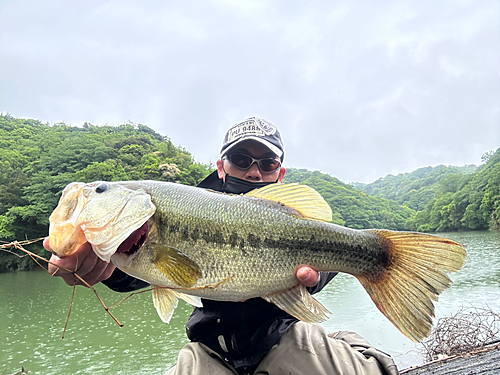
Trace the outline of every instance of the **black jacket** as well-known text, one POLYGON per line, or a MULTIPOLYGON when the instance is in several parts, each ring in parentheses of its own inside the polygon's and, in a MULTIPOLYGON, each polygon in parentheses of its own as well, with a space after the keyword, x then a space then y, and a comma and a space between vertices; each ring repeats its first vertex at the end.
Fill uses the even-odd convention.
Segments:
MULTIPOLYGON (((256 298, 241 302, 225 302, 202 299, 203 308, 195 308, 186 325, 187 336, 191 341, 203 343, 218 353, 237 368, 255 368, 291 325, 299 320, 261 298, 256 298)), ((115 291, 126 292, 146 287, 147 283, 129 276, 117 269, 110 278, 102 282, 115 291)), ((218 191, 222 191, 222 182, 215 171, 197 186, 218 191)), ((321 290, 337 273, 321 273, 320 281, 314 288, 308 288, 311 293, 315 293, 321 290)))

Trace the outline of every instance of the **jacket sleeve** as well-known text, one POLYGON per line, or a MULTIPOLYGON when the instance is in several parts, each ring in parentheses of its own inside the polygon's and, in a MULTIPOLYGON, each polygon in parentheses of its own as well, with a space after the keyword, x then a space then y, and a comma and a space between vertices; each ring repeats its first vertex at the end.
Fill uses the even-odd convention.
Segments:
POLYGON ((102 281, 102 283, 111 289, 118 292, 131 292, 140 289, 145 288, 149 286, 149 284, 141 280, 135 278, 124 273, 124 272, 117 268, 110 277, 106 280, 102 281))
POLYGON ((307 290, 312 294, 314 294, 322 290, 338 273, 336 272, 320 272, 320 279, 317 285, 313 287, 308 287, 307 290))

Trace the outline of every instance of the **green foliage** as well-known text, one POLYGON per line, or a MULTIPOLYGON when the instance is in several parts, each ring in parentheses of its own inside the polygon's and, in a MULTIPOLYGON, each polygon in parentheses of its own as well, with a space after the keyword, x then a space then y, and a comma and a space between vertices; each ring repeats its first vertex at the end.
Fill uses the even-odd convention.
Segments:
MULTIPOLYGON (((188 150, 176 146, 168 139, 146 126, 129 123, 118 126, 95 126, 86 122, 81 128, 60 123, 49 125, 35 120, 17 119, 9 115, 0 115, 0 240, 7 241, 39 238, 48 235, 48 217, 56 206, 62 190, 68 183, 76 181, 87 182, 102 180, 114 181, 151 179, 195 185, 210 173, 212 166, 195 162, 188 150)), ((288 168, 284 182, 295 182, 311 186, 321 194, 332 208, 334 223, 357 229, 382 228, 397 230, 415 230, 428 232, 476 229, 500 229, 500 150, 484 153, 482 166, 447 167, 443 166, 421 168, 413 172, 395 176, 389 175, 370 184, 346 184, 328 174, 288 168)), ((0 272, 33 268, 35 264, 28 258, 18 258, 0 251, 0 272)), ((38 242, 30 250, 44 256, 43 247, 38 242)))
POLYGON ((334 216, 334 223, 357 229, 377 228, 381 229, 406 230, 406 222, 410 218, 414 211, 391 200, 370 196, 339 180, 329 175, 317 171, 313 172, 307 170, 287 169, 285 176, 284 182, 290 183, 294 182, 308 185, 318 191, 323 197, 332 209, 334 216))
POLYGON ((422 168, 410 173, 401 174, 397 176, 389 175, 369 184, 354 183, 353 186, 346 185, 330 176, 304 170, 290 170, 285 178, 287 182, 301 182, 316 188, 325 198, 340 221, 351 228, 377 228, 402 229, 429 232, 500 229, 500 149, 483 154, 482 160, 484 164, 479 167, 468 165, 463 167, 443 166, 422 168), (370 200, 370 198, 386 198, 379 200, 370 200), (356 189, 372 196, 367 196, 356 189))
POLYGON ((475 173, 477 168, 475 165, 469 165, 462 167, 448 166, 440 165, 436 167, 427 167, 418 169, 410 173, 400 174, 396 176, 392 175, 388 175, 369 184, 354 183, 353 186, 367 194, 393 200, 414 210, 421 211, 435 196, 439 188, 445 186, 452 189, 453 191, 457 191, 459 187, 454 185, 460 184, 463 175, 469 175, 475 173), (446 180, 444 184, 440 186, 440 181, 444 179, 446 180))
POLYGON ((413 215, 407 224, 410 229, 427 232, 446 231, 500 229, 500 148, 495 152, 489 152, 482 157, 486 164, 482 165, 474 174, 448 175, 441 179, 434 187, 435 195, 422 210, 413 215))
MULTIPOLYGON (((51 126, 35 120, 17 119, 9 115, 0 115, 0 239, 7 242, 14 240, 32 239, 46 236, 48 232, 48 218, 57 204, 62 190, 68 183, 76 181, 89 182, 99 180, 108 180, 112 181, 153 179, 195 185, 208 175, 211 170, 209 165, 196 163, 189 152, 172 144, 170 140, 146 126, 129 123, 115 127, 109 126, 95 126, 86 122, 82 127, 75 127, 60 123, 51 126)), ((0 272, 34 267, 34 262, 19 258, 0 252, 0 272)), ((34 245, 35 251, 44 254, 41 245, 34 245)))

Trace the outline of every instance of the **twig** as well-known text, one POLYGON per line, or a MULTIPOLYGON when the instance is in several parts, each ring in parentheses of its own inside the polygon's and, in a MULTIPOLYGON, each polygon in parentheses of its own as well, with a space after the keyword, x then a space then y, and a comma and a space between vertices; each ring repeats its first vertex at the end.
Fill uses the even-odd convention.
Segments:
MULTIPOLYGON (((36 259, 43 261, 47 263, 71 273, 78 279, 87 287, 92 290, 105 310, 120 327, 124 327, 109 310, 110 310, 101 298, 96 290, 74 271, 66 268, 65 267, 61 267, 46 259, 23 248, 22 244, 23 245, 31 244, 39 241, 45 238, 40 238, 35 240, 18 241, 14 241, 10 243, 0 245, 0 250, 19 256, 21 255, 15 253, 8 249, 13 247, 18 250, 22 251, 32 258, 40 267, 53 276, 48 270, 39 263, 36 259)), ((65 332, 70 313, 71 313, 71 306, 70 308, 66 324, 64 332, 65 332)), ((71 305, 74 304, 72 300, 71 305)))
POLYGON ((108 308, 111 309, 115 308, 117 307, 131 297, 135 295, 142 294, 142 293, 151 291, 156 288, 159 288, 157 287, 154 287, 147 289, 136 292, 134 292, 130 294, 122 300, 116 304, 108 308))
POLYGON ((476 308, 466 309, 462 308, 454 315, 450 317, 439 319, 430 337, 422 343, 427 360, 434 360, 440 355, 449 356, 466 353, 496 341, 500 338, 500 314, 494 312, 488 308, 476 308))
POLYGON ((67 318, 65 324, 62 337, 64 339, 66 331, 69 321, 70 316, 72 309, 73 306, 75 293, 76 289, 76 285, 73 285, 72 295, 70 304, 67 318))

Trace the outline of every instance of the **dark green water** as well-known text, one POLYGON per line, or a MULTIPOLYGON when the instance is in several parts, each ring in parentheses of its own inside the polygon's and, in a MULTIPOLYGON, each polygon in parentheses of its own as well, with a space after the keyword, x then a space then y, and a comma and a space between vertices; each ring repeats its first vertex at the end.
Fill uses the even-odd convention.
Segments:
MULTIPOLYGON (((0 375, 12 374, 20 370, 22 366, 32 374, 161 374, 175 362, 179 350, 187 342, 184 326, 192 308, 181 300, 170 325, 161 323, 152 304, 150 292, 134 296, 112 311, 125 326, 121 328, 108 316, 93 293, 85 288, 78 287, 68 329, 65 338, 61 338, 73 289, 58 278, 54 278, 43 272, 26 272, 11 274, 0 274, 0 375)), ((327 331, 349 330, 358 332, 379 348, 393 355, 401 369, 421 362, 419 347, 403 336, 376 308, 356 279, 347 275, 339 275, 317 297, 332 313, 331 318, 323 324, 327 331)), ((463 307, 488 307, 500 313, 500 232, 468 232, 440 234, 466 244, 468 253, 466 263, 461 272, 450 275, 455 284, 442 294, 436 308, 437 318, 450 316, 463 307)), ((100 285, 96 287, 106 303, 112 305, 124 297, 100 285)))

